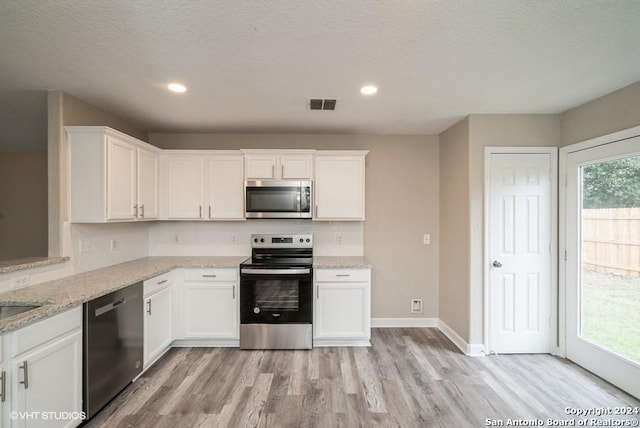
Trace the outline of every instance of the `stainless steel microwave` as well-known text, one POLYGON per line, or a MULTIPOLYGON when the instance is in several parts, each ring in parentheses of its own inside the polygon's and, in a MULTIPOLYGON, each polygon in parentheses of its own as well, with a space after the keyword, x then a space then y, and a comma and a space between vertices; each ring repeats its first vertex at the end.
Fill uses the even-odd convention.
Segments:
POLYGON ((258 181, 245 181, 245 218, 312 218, 312 182, 308 180, 262 180, 258 181))

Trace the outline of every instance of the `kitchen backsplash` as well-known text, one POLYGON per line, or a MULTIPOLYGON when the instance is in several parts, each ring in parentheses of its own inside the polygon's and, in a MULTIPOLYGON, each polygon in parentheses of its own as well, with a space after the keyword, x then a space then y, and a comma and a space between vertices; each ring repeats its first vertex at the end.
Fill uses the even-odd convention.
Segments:
POLYGON ((26 279, 28 286, 148 256, 225 256, 250 256, 250 234, 312 233, 314 237, 314 254, 321 256, 363 256, 363 222, 316 222, 305 220, 251 220, 241 222, 175 222, 88 224, 64 224, 64 253, 71 258, 69 262, 39 268, 0 274, 0 292, 16 288, 19 278, 21 283, 26 279))
POLYGON ((281 234, 310 233, 314 235, 314 254, 322 256, 363 256, 363 222, 315 222, 307 220, 249 220, 240 222, 164 222, 154 224, 149 233, 149 255, 154 256, 184 255, 213 256, 232 255, 251 255, 250 241, 251 234, 281 234))
POLYGON ((134 223, 86 224, 70 224, 71 247, 70 256, 76 273, 84 272, 148 256, 149 246, 149 232, 154 226, 150 223, 134 223))

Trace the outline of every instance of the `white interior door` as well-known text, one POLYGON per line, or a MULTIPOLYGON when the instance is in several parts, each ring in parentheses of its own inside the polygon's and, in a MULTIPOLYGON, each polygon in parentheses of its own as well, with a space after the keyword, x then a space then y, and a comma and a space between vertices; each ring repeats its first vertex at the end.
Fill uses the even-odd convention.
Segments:
POLYGON ((570 359, 635 396, 640 398, 640 136, 616 142, 568 152, 566 158, 566 178, 564 231, 566 252, 564 273, 566 297, 566 356, 570 359))
POLYGON ((551 291, 553 282, 552 275, 552 204, 554 168, 551 153, 491 153, 489 157, 488 218, 488 243, 489 267, 488 282, 489 351, 499 353, 547 353, 551 351, 551 291))

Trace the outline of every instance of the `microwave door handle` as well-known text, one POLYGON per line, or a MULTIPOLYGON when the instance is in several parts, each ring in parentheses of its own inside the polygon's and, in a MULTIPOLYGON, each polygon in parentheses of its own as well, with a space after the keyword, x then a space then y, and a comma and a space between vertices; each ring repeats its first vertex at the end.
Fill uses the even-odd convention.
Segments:
POLYGON ((301 200, 303 189, 302 187, 298 189, 296 199, 297 197, 297 211, 298 213, 302 211, 301 204, 301 200))

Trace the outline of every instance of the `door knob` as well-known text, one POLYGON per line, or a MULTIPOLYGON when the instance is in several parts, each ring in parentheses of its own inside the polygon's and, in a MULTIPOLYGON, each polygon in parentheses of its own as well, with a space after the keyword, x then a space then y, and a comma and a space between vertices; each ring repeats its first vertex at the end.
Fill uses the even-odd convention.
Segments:
POLYGON ((495 259, 492 263, 492 266, 496 268, 500 268, 502 267, 502 263, 496 260, 495 259))

